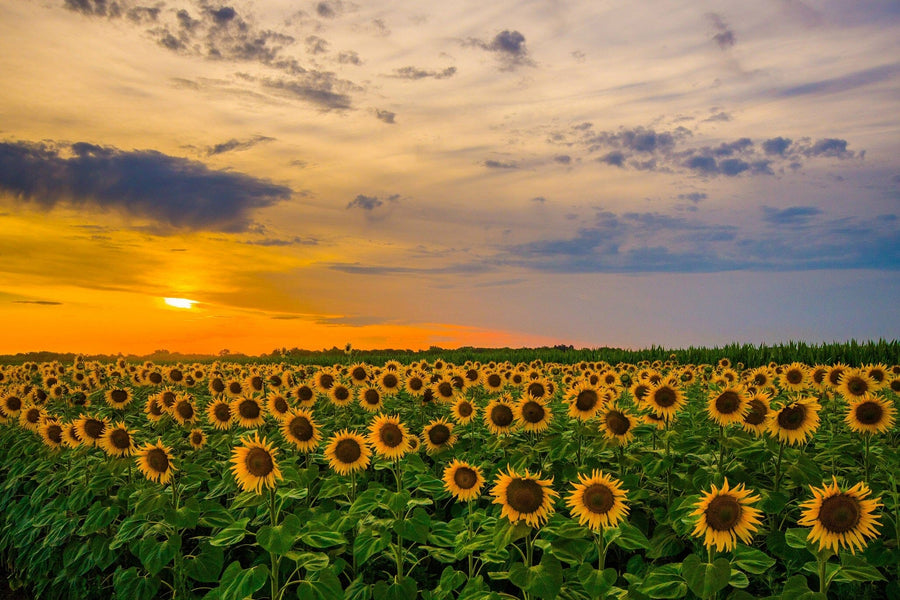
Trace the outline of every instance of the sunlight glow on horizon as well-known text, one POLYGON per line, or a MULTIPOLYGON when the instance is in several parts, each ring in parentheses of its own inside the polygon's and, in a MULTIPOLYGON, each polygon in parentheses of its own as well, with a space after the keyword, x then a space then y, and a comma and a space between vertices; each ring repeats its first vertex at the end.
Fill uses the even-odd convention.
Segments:
POLYGON ((184 309, 191 309, 196 302, 196 301, 188 299, 180 298, 175 298, 167 297, 163 299, 166 305, 177 308, 184 309))

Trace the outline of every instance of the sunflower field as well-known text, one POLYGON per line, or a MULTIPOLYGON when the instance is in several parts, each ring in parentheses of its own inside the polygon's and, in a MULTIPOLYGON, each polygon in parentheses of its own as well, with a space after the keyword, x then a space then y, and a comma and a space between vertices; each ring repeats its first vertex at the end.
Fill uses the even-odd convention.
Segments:
POLYGON ((685 364, 674 354, 667 360, 630 362, 470 361, 422 360, 301 365, 273 362, 166 364, 90 360, 0 366, 0 566, 8 583, 35 598, 242 600, 246 598, 384 600, 663 598, 824 600, 900 598, 900 449, 895 407, 900 396, 900 365, 771 362, 752 367, 722 359, 710 364, 685 364))

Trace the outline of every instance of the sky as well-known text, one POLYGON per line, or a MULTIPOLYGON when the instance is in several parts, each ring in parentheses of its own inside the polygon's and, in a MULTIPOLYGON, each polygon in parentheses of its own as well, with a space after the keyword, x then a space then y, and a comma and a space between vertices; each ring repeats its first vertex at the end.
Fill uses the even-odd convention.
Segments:
POLYGON ((740 343, 821 342, 900 338, 900 4, 895 0, 708 2, 691 0, 442 2, 321 0, 0 0, 0 354, 42 350, 97 353, 200 352, 270 352, 276 348, 411 348, 473 346, 678 347, 740 343), (189 309, 166 304, 165 298, 192 299, 189 309))

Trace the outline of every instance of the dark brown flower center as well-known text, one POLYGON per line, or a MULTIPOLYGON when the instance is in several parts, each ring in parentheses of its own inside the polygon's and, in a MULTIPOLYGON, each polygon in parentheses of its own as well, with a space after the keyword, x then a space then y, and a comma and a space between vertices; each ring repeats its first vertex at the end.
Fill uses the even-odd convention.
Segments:
POLYGON ((283 380, 281 376, 276 374, 271 374, 268 379, 270 385, 274 387, 279 387, 283 384, 283 380))
POLYGON ((437 385, 437 389, 438 393, 441 397, 448 398, 452 397, 454 392, 454 388, 451 382, 443 381, 437 385))
POLYGON ((456 469, 453 474, 453 480, 455 485, 462 490, 468 490, 473 488, 477 483, 478 479, 476 471, 466 466, 461 466, 456 469))
POLYGON ((154 447, 149 450, 145 456, 147 464, 154 473, 164 474, 169 469, 169 459, 165 451, 157 447, 154 447))
POLYGON ((499 374, 490 374, 487 378, 487 383, 489 387, 496 388, 500 387, 502 383, 502 379, 499 374))
POLYGON ((528 401, 523 404, 521 411, 523 419, 524 420, 529 423, 539 423, 544 419, 546 412, 544 408, 540 403, 533 401, 528 401))
POLYGON ((314 436, 315 431, 309 419, 303 416, 296 416, 288 423, 288 429, 293 437, 302 442, 310 441, 314 436))
POLYGON ((864 378, 857 376, 851 376, 846 382, 846 386, 851 395, 856 396, 862 396, 868 391, 869 387, 868 383, 864 378))
POLYGON ((320 387, 329 391, 333 385, 334 385, 335 381, 334 377, 330 374, 326 373, 320 375, 318 380, 320 387))
POLYGON ((164 406, 168 408, 173 406, 176 400, 176 397, 174 393, 170 391, 164 391, 161 396, 161 400, 164 406))
POLYGON ((439 446, 444 444, 450 439, 451 433, 449 428, 445 425, 440 423, 431 427, 428 431, 428 438, 433 445, 439 446))
POLYGON ((631 426, 631 420, 621 411, 614 410, 607 413, 606 418, 606 424, 608 428, 613 434, 621 436, 626 434, 629 430, 631 426))
POLYGON ((645 384, 637 384, 634 389, 634 395, 637 400, 643 400, 648 394, 650 390, 649 386, 645 384))
POLYGON ((12 412, 16 412, 21 410, 22 404, 21 399, 17 396, 10 396, 6 398, 5 404, 7 411, 12 412))
POLYGON ((880 423, 884 414, 884 409, 879 403, 872 401, 867 401, 857 405, 855 412, 856 419, 861 423, 865 425, 874 425, 880 423))
POLYGON ((868 370, 868 375, 871 379, 877 383, 881 383, 885 380, 886 376, 885 371, 879 368, 874 368, 874 367, 868 370))
POLYGON ((123 429, 114 429, 110 434, 109 439, 112 446, 119 450, 125 450, 131 447, 131 438, 129 433, 123 429))
POLYGON ((194 408, 191 403, 183 400, 176 405, 175 409, 177 414, 184 420, 189 420, 193 419, 194 415, 194 408))
POLYGON ((836 368, 829 371, 828 376, 829 383, 834 386, 838 386, 840 378, 843 373, 843 369, 836 368))
POLYGON ((594 483, 585 489, 582 496, 582 500, 585 507, 591 512, 602 515, 608 513, 613 507, 615 503, 615 497, 612 491, 608 486, 598 483, 594 483))
POLYGON ((111 401, 116 404, 121 404, 128 400, 128 395, 127 391, 120 389, 113 389, 110 394, 111 401))
POLYGON ((272 401, 272 405, 277 413, 282 414, 288 411, 289 408, 286 401, 284 397, 280 396, 276 396, 272 401))
POLYGON ((382 383, 385 388, 389 389, 393 389, 397 387, 399 383, 397 376, 391 373, 387 373, 382 379, 382 383))
POLYGON ((373 388, 369 388, 364 391, 363 396, 363 401, 367 404, 373 406, 377 406, 381 402, 381 398, 379 392, 373 388))
POLYGON ((732 414, 739 410, 741 405, 740 396, 735 392, 731 390, 727 390, 723 392, 716 398, 715 403, 716 410, 721 414, 728 415, 732 414))
POLYGON ((362 366, 358 366, 351 370, 350 374, 353 379, 357 381, 364 381, 367 377, 367 372, 362 366))
POLYGON ((250 378, 249 384, 251 388, 256 391, 262 391, 264 384, 264 379, 260 376, 254 376, 250 378))
POLYGON ((768 413, 768 408, 765 403, 758 399, 752 399, 749 403, 749 411, 744 418, 744 422, 751 425, 759 425, 763 423, 768 413))
POLYGON ((345 438, 340 440, 336 446, 334 453, 337 460, 344 464, 353 464, 361 458, 362 454, 362 449, 357 440, 349 438, 345 438))
POLYGON ((105 422, 96 419, 90 418, 85 421, 83 428, 85 434, 90 438, 96 440, 101 438, 105 430, 105 422))
POLYGON ((55 424, 50 424, 46 430, 46 434, 48 439, 55 444, 60 444, 62 441, 62 426, 55 424))
POLYGON ((184 376, 183 372, 176 368, 174 368, 169 371, 169 378, 174 382, 179 382, 183 380, 184 376))
POLYGON ((228 385, 228 389, 229 393, 236 395, 242 393, 242 386, 240 382, 235 381, 231 381, 228 385))
POLYGON ((36 424, 40 421, 41 413, 40 409, 35 408, 31 408, 25 412, 25 418, 27 422, 32 424, 36 424))
POLYGON ((900 393, 900 379, 894 379, 890 382, 889 386, 891 390, 895 393, 900 393))
POLYGON ((474 369, 468 369, 465 373, 465 377, 468 381, 473 382, 477 381, 479 376, 479 372, 474 369))
POLYGON ((350 396, 350 392, 345 386, 341 385, 336 385, 333 389, 333 395, 336 400, 340 402, 346 401, 350 396))
POLYGON ((742 508, 740 503, 735 497, 725 494, 716 496, 709 504, 705 512, 707 524, 712 529, 716 531, 731 531, 740 521, 742 513, 742 508))
POLYGON ((768 379, 766 375, 762 373, 758 373, 753 377, 752 381, 754 385, 759 387, 763 386, 767 383, 768 379))
POLYGON ((198 446, 202 444, 204 440, 202 432, 192 432, 191 435, 190 440, 193 445, 198 446))
POLYGON ((653 396, 653 400, 656 405, 663 408, 669 407, 675 404, 677 400, 677 396, 674 390, 668 387, 661 387, 654 392, 653 396))
POLYGON ((467 401, 463 401, 458 404, 457 409, 458 412, 461 417, 469 417, 473 412, 473 406, 467 401))
POLYGON ((540 509, 544 500, 544 491, 540 484, 535 481, 530 479, 514 478, 507 487, 506 492, 506 496, 507 504, 514 510, 520 513, 527 514, 533 513, 540 509))
POLYGON ((381 442, 386 446, 390 448, 395 448, 402 444, 404 437, 403 433, 399 426, 394 423, 389 422, 381 425, 378 431, 378 435, 381 442))
POLYGON ((213 411, 214 416, 216 420, 222 423, 225 423, 231 420, 231 413, 230 406, 226 403, 222 402, 215 405, 213 411))
POLYGON ((298 399, 301 403, 305 403, 310 401, 313 397, 313 390, 309 386, 303 385, 298 388, 296 392, 298 399))
POLYGON ((514 418, 512 410, 508 405, 502 404, 498 404, 492 408, 490 415, 490 419, 493 424, 499 427, 508 427, 512 422, 514 418))
POLYGON ((785 378, 787 382, 793 385, 800 384, 803 380, 803 373, 798 369, 789 369, 785 374, 785 378))
POLYGON ((527 388, 527 392, 530 396, 538 398, 543 398, 546 393, 546 389, 544 385, 539 382, 531 382, 527 388))
POLYGON ((157 417, 161 416, 163 412, 163 408, 155 398, 151 398, 148 402, 148 411, 150 415, 157 417))
POLYGON ((824 499, 819 510, 818 520, 825 529, 832 533, 839 534, 853 530, 859 524, 861 517, 861 508, 859 502, 855 497, 841 493, 824 499))
POLYGON ((215 394, 221 393, 225 391, 225 383, 219 378, 214 378, 211 382, 210 386, 215 394))
POLYGON ((238 404, 238 412, 240 416, 245 419, 253 420, 258 418, 261 411, 258 403, 251 399, 246 399, 238 404))
POLYGON ((245 465, 249 473, 255 477, 264 477, 270 474, 274 469, 274 462, 272 456, 265 448, 253 447, 247 453, 245 459, 245 465))
POLYGON ((151 383, 159 385, 162 381, 162 376, 160 373, 156 372, 151 372, 148 377, 148 379, 151 383))
POLYGON ((787 430, 795 430, 801 428, 806 421, 806 407, 801 404, 793 404, 782 409, 778 414, 777 421, 781 428, 787 430))
POLYGON ((417 392, 421 390, 424 385, 424 381, 419 377, 414 376, 414 377, 409 378, 407 383, 410 390, 417 392))

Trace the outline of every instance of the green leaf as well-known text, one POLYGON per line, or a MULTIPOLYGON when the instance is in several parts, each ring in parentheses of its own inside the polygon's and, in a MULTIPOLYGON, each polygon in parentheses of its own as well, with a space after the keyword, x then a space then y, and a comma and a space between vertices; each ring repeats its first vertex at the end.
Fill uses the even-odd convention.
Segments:
POLYGON ((883 581, 886 579, 877 568, 871 565, 861 556, 841 554, 841 566, 839 572, 840 578, 852 581, 883 581))
POLYGON ((448 566, 443 571, 439 583, 442 590, 449 591, 453 591, 466 581, 466 575, 462 572, 457 570, 450 566, 448 566))
POLYGON ((275 555, 284 555, 292 548, 303 525, 299 518, 292 514, 288 514, 282 523, 276 526, 266 526, 260 527, 256 535, 257 542, 263 549, 275 555))
POLYGON ((113 585, 117 598, 127 598, 130 600, 151 600, 155 598, 159 585, 159 579, 155 577, 146 577, 141 575, 138 571, 137 567, 132 567, 128 569, 124 569, 120 566, 116 571, 113 577, 113 585))
POLYGON ((372 596, 372 585, 364 583, 362 574, 350 583, 350 585, 344 590, 344 600, 369 600, 372 596))
POLYGON ((416 507, 411 515, 404 519, 395 521, 394 530, 406 540, 411 540, 420 544, 426 543, 431 522, 428 514, 422 507, 416 507))
POLYGON ((398 514, 406 509, 407 505, 411 498, 410 492, 406 490, 403 490, 399 492, 386 493, 384 500, 385 506, 394 513, 398 514))
POLYGON ((136 516, 141 516, 153 514, 161 510, 169 504, 170 498, 166 495, 161 493, 156 489, 146 489, 135 493, 131 500, 135 503, 131 513, 136 516))
POLYGON ((200 504, 198 500, 194 498, 189 498, 184 505, 177 510, 170 510, 166 516, 166 520, 176 528, 193 528, 197 526, 200 516, 200 504))
POLYGON ((615 584, 618 577, 616 569, 608 568, 602 571, 595 569, 589 563, 585 563, 580 566, 577 572, 578 578, 584 587, 586 592, 592 597, 602 598, 610 588, 615 584))
POLYGON ((221 584, 218 589, 219 599, 224 600, 243 600, 263 587, 268 580, 269 573, 266 565, 258 565, 249 569, 242 569, 238 561, 234 561, 228 567, 223 575, 221 584))
POLYGON ((90 508, 83 524, 79 531, 79 535, 86 536, 104 529, 112 523, 119 514, 119 510, 118 506, 103 506, 100 501, 95 501, 90 508))
POLYGON ((395 583, 389 584, 383 580, 377 582, 373 588, 373 596, 374 600, 409 600, 416 597, 418 592, 415 580, 412 578, 405 578, 402 583, 395 583))
POLYGON ((305 543, 314 548, 326 548, 335 546, 345 544, 346 540, 341 533, 333 531, 317 531, 313 532, 307 532, 300 535, 300 539, 305 543))
POLYGON ((176 534, 172 533, 163 541, 161 541, 153 535, 149 535, 142 539, 138 548, 139 557, 143 565, 151 575, 156 575, 175 557, 176 553, 180 551, 181 545, 181 537, 176 534))
POLYGON ((137 516, 129 516, 122 521, 119 525, 115 535, 109 545, 111 550, 115 550, 140 536, 148 523, 145 518, 137 516))
POLYGON ((611 540, 618 546, 626 550, 632 550, 647 549, 651 547, 650 541, 647 538, 640 530, 626 521, 623 521, 618 527, 620 534, 611 540))
POLYGON ((578 565, 583 563, 587 554, 592 550, 593 545, 590 541, 582 539, 575 540, 569 539, 555 539, 550 544, 550 552, 558 559, 568 564, 578 565))
POLYGON ((246 536, 248 532, 246 528, 250 520, 249 518, 244 518, 230 524, 225 527, 210 539, 210 543, 214 546, 225 547, 232 546, 240 542, 246 536))
POLYGON ((638 587, 638 591, 653 599, 677 599, 682 598, 688 593, 688 587, 680 575, 681 563, 668 563, 649 572, 638 587))
POLYGON ((224 563, 224 550, 219 547, 211 545, 208 541, 203 541, 200 546, 200 552, 195 556, 186 557, 184 561, 185 571, 188 576, 195 581, 207 583, 213 583, 218 582, 224 563))
POLYGON ((328 555, 320 552, 288 552, 285 556, 295 562, 297 568, 304 568, 309 572, 316 572, 327 568, 330 563, 328 555))
POLYGON ((564 579, 561 563, 555 558, 547 553, 542 556, 540 564, 528 568, 522 563, 514 563, 509 570, 509 580, 518 587, 540 598, 553 599, 558 595, 564 579))
POLYGON ((738 544, 733 551, 735 565, 748 572, 755 574, 763 574, 776 564, 776 560, 759 550, 742 544, 738 544))
POLYGON ((743 589, 749 586, 749 579, 746 574, 742 571, 732 568, 729 580, 728 585, 734 588, 743 589))
POLYGON ((368 531, 364 531, 358 535, 354 541, 353 554, 357 565, 363 565, 370 557, 383 551, 390 545, 390 540, 379 535, 376 535, 368 531))
POLYGON ((809 589, 807 579, 802 575, 795 575, 790 578, 786 582, 781 595, 782 600, 828 600, 825 595, 818 592, 813 592, 809 589))
POLYGON ((230 511, 216 501, 206 500, 201 503, 201 512, 199 522, 202 526, 213 528, 222 528, 226 527, 234 522, 234 517, 230 511))
POLYGON ((729 561, 724 558, 717 559, 712 563, 702 562, 697 555, 691 554, 686 557, 682 564, 682 575, 692 591, 702 598, 710 598, 717 592, 727 586, 729 582, 731 569, 729 561))
POLYGON ((385 490, 383 487, 373 485, 368 488, 358 496, 349 509, 348 513, 355 514, 367 514, 372 512, 380 503, 385 490))
POLYGON ((785 542, 789 547, 797 549, 807 549, 807 539, 809 534, 809 530, 804 528, 790 528, 785 533, 785 542))

